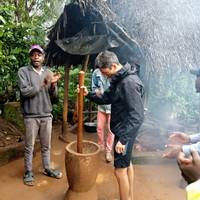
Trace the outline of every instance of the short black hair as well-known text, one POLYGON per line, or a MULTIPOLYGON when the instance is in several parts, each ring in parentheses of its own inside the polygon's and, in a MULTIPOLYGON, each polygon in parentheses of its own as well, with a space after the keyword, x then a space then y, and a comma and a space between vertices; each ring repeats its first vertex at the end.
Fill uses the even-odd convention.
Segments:
POLYGON ((110 51, 107 50, 98 54, 95 60, 95 66, 99 68, 109 68, 113 65, 111 64, 120 64, 116 54, 110 51))

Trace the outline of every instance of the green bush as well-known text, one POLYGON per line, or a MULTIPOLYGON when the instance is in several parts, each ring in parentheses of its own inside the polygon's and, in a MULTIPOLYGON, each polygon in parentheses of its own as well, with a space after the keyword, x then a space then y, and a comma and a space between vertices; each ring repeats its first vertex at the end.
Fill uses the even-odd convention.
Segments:
MULTIPOLYGON (((68 98, 68 110, 72 111, 73 113, 75 106, 75 104, 77 96, 77 91, 78 79, 79 71, 81 70, 81 66, 74 66, 70 71, 69 89, 68 98)), ((57 103, 53 105, 53 115, 55 120, 63 118, 62 117, 63 106, 64 96, 64 67, 60 67, 58 68, 53 68, 52 71, 58 71, 61 73, 62 77, 58 84, 58 101, 57 103)), ((88 70, 85 75, 85 87, 86 85, 89 89, 90 88, 91 82, 91 72, 88 70)), ((88 105, 88 101, 86 98, 85 100, 85 105, 86 109, 88 105)))

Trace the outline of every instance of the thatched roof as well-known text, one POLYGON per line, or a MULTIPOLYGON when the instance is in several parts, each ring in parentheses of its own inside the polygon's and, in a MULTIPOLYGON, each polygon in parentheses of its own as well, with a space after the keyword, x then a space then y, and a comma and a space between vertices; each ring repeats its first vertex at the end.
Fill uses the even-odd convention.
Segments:
POLYGON ((116 15, 110 10, 105 1, 99 0, 78 0, 65 6, 64 10, 54 26, 51 30, 48 37, 50 41, 48 45, 46 50, 47 58, 47 65, 65 65, 69 63, 76 65, 82 63, 83 56, 90 54, 94 58, 96 54, 107 49, 113 51, 117 54, 119 58, 121 63, 129 62, 137 64, 144 68, 145 65, 144 58, 136 41, 132 39, 117 19, 116 15))
POLYGON ((113 0, 112 8, 121 18, 122 22, 132 34, 139 44, 145 56, 146 62, 149 70, 156 71, 162 71, 171 70, 175 74, 176 72, 188 70, 188 68, 200 67, 200 0, 128 0, 124 1, 118 0, 113 0))

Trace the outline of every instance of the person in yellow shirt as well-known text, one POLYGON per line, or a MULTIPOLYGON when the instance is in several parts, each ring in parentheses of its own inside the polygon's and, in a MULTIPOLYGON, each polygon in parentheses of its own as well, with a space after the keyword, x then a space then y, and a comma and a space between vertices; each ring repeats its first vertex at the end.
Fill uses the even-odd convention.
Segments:
POLYGON ((188 185, 186 188, 187 196, 187 200, 200 200, 200 156, 198 152, 193 148, 191 146, 191 156, 187 156, 181 151, 178 155, 178 159, 177 157, 178 164, 184 178, 188 183, 188 185))

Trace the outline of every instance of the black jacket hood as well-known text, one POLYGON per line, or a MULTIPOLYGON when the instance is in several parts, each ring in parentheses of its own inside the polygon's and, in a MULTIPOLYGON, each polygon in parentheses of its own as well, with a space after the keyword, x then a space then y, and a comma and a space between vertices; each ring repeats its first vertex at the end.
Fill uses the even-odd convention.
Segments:
POLYGON ((135 65, 131 65, 128 63, 126 63, 111 79, 111 84, 115 84, 121 80, 125 77, 132 74, 132 75, 136 75, 136 81, 139 85, 143 86, 142 82, 141 81, 137 75, 137 69, 135 65))

